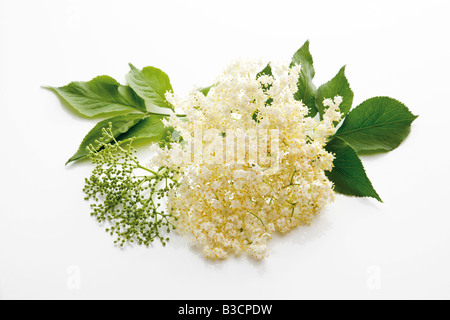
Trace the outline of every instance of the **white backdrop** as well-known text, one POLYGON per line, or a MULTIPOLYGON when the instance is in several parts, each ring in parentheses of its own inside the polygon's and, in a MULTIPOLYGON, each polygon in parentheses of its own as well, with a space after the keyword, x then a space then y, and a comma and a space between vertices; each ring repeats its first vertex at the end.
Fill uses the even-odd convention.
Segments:
POLYGON ((450 299, 450 211, 448 207, 450 170, 448 142, 450 49, 449 1, 229 1, 186 1, 0 0, 0 99, 2 144, 0 162, 0 299, 350 299, 450 299), (150 65, 160 68, 169 75, 175 91, 182 94, 197 85, 209 85, 226 64, 239 57, 256 57, 271 60, 287 60, 308 38, 315 64, 317 85, 330 80, 345 63, 346 75, 355 94, 354 106, 372 96, 387 95, 402 101, 419 117, 413 124, 411 134, 399 148, 390 153, 362 158, 367 172, 384 202, 340 196, 307 227, 302 227, 270 241, 271 255, 260 263, 244 257, 218 261, 206 260, 181 237, 174 234, 167 246, 115 248, 112 239, 90 215, 89 204, 83 200, 82 187, 93 166, 88 163, 63 166, 96 121, 80 118, 62 105, 53 93, 42 89, 41 85, 61 86, 73 81, 86 81, 100 74, 108 74, 123 83, 129 61, 139 68, 150 65))

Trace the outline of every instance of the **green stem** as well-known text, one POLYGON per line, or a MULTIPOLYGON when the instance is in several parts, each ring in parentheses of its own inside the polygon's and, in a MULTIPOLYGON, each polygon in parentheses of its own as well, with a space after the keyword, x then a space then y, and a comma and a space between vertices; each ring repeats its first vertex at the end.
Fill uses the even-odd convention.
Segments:
POLYGON ((260 218, 255 214, 251 212, 248 212, 248 213, 258 219, 265 228, 265 225, 263 221, 260 219, 262 218, 260 218))
MULTIPOLYGON (((162 113, 151 112, 147 111, 146 114, 151 115, 169 116, 170 116, 170 114, 166 114, 162 113)), ((186 115, 184 114, 176 114, 177 117, 186 117, 186 115)))
POLYGON ((295 175, 297 171, 297 169, 294 169, 294 171, 291 177, 290 181, 290 185, 294 184, 293 183, 293 180, 295 175))
MULTIPOLYGON (((159 176, 158 173, 141 165, 140 164, 137 160, 132 157, 129 158, 136 164, 136 166, 139 168, 149 172, 156 176, 159 176)), ((120 147, 121 151, 128 155, 130 154, 131 144, 129 146, 128 150, 125 150, 117 141, 111 131, 110 137, 118 147, 119 149, 120 147)))
POLYGON ((134 159, 132 159, 135 163, 138 169, 139 168, 145 170, 153 174, 154 176, 159 177, 160 175, 160 174, 150 169, 139 164, 139 162, 138 162, 134 159))

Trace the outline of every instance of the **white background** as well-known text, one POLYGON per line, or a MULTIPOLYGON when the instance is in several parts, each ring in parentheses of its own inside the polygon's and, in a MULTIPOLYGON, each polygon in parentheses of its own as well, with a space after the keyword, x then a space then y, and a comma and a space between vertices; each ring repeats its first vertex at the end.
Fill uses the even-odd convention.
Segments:
POLYGON ((449 1, 242 1, 100 1, 0 0, 0 135, 2 139, 0 166, 0 299, 363 299, 449 299, 450 295, 449 131, 450 45, 449 1), (273 61, 287 60, 308 38, 315 63, 317 85, 330 80, 345 63, 347 76, 355 94, 354 106, 373 96, 387 95, 404 102, 418 118, 413 124, 411 134, 398 149, 386 154, 362 158, 367 172, 384 202, 340 196, 315 219, 311 226, 299 228, 284 236, 276 236, 270 243, 271 255, 261 263, 245 257, 208 261, 182 237, 174 235, 167 246, 115 248, 112 239, 90 215, 89 204, 83 200, 82 188, 93 167, 87 162, 64 167, 65 161, 73 154, 82 138, 97 121, 79 117, 62 105, 53 93, 42 89, 41 85, 61 86, 73 81, 86 81, 100 74, 108 74, 123 83, 129 62, 140 68, 150 65, 160 68, 170 75, 175 92, 183 93, 197 85, 209 85, 226 64, 239 57, 255 57, 273 61))

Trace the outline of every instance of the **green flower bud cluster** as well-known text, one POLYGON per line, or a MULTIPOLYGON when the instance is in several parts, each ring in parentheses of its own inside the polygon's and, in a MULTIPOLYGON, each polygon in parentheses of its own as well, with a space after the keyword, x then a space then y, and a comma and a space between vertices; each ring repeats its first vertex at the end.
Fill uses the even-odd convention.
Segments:
POLYGON ((95 201, 91 205, 92 210, 91 215, 95 217, 99 223, 108 223, 106 231, 116 238, 114 242, 122 247, 125 243, 137 243, 147 246, 157 238, 164 246, 169 239, 164 234, 174 229, 172 222, 176 219, 172 215, 161 208, 160 200, 164 198, 170 190, 178 186, 175 176, 179 173, 177 171, 166 167, 162 167, 155 171, 141 165, 137 160, 136 151, 132 146, 132 140, 124 146, 117 142, 114 137, 111 128, 103 130, 103 137, 97 141, 102 148, 89 147, 89 157, 95 166, 90 178, 86 179, 84 189, 85 199, 95 201))

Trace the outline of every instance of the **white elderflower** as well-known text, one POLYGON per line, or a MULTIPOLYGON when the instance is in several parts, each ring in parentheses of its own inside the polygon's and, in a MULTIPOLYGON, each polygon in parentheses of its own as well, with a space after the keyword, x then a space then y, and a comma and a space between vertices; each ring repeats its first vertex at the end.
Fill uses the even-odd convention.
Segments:
POLYGON ((324 149, 327 139, 336 132, 335 122, 340 120, 339 106, 342 102, 342 97, 331 97, 322 101, 327 108, 321 121, 308 117, 308 108, 300 101, 294 99, 301 66, 285 64, 272 66, 273 75, 256 76, 265 67, 263 63, 238 60, 232 64, 216 79, 215 84, 206 96, 197 91, 193 91, 185 97, 178 97, 167 93, 166 98, 173 106, 186 114, 185 118, 171 116, 166 122, 180 134, 180 142, 173 142, 170 147, 152 147, 157 155, 150 165, 176 167, 180 171, 179 184, 168 196, 168 208, 176 219, 173 223, 178 231, 191 237, 195 245, 201 247, 205 256, 212 258, 224 258, 246 252, 258 260, 268 255, 267 243, 273 232, 286 232, 300 225, 309 224, 314 216, 334 198, 333 186, 324 173, 332 168, 333 156, 324 149))

